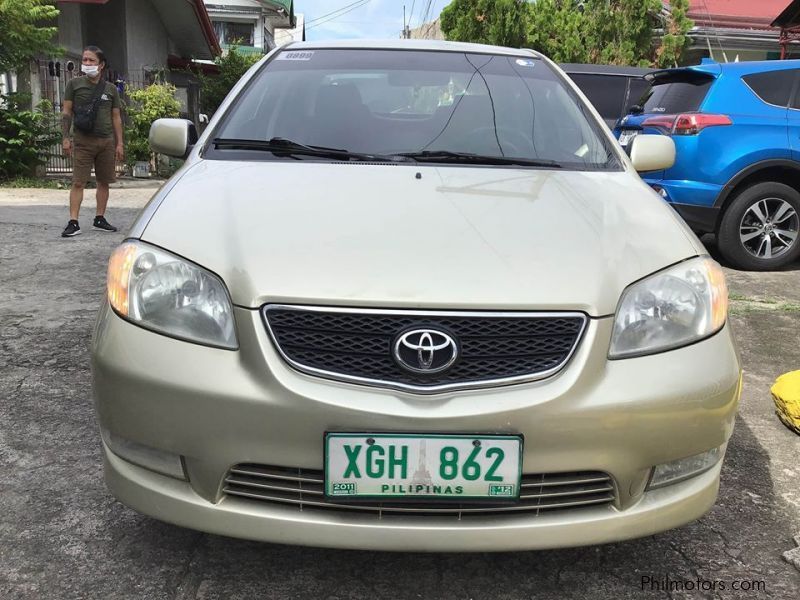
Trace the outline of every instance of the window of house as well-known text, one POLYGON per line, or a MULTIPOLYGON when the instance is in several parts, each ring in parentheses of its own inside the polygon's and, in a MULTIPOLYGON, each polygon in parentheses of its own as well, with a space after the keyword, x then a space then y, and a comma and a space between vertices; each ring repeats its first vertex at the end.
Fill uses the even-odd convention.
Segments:
POLYGON ((220 44, 236 44, 246 46, 254 46, 254 22, 219 21, 214 21, 213 23, 216 34, 219 40, 220 44))

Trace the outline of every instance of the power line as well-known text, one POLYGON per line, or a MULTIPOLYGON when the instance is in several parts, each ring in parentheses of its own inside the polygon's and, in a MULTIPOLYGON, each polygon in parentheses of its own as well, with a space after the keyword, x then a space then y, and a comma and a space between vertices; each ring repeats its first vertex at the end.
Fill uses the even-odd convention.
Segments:
POLYGON ((342 11, 346 11, 350 7, 358 8, 359 7, 354 5, 360 5, 370 0, 357 0, 330 12, 306 21, 306 25, 316 22, 331 16, 342 11))
MULTIPOLYGON (((424 35, 424 39, 427 39, 435 23, 436 19, 433 19, 429 24, 426 30, 424 35)), ((432 17, 435 12, 435 10, 428 16, 432 17)), ((435 0, 433 3, 433 7, 435 8, 435 0)))
POLYGON ((316 21, 309 27, 307 23, 306 30, 310 29, 336 19, 352 11, 362 7, 372 0, 360 0, 357 2, 347 6, 351 7, 328 18, 321 17, 314 20, 316 21))
POLYGON ((432 0, 428 0, 425 10, 422 15, 420 20, 419 27, 421 28, 427 21, 428 16, 431 8, 432 0))
MULTIPOLYGON (((728 60, 724 49, 723 48, 713 20, 710 12, 706 4, 705 0, 701 0, 704 9, 708 18, 709 24, 711 25, 711 29, 714 33, 715 39, 719 48, 722 53, 724 61, 728 63, 728 60)), ((708 33, 707 35, 707 41, 709 40, 708 33)), ((710 48, 710 40, 709 43, 709 50, 710 48)))

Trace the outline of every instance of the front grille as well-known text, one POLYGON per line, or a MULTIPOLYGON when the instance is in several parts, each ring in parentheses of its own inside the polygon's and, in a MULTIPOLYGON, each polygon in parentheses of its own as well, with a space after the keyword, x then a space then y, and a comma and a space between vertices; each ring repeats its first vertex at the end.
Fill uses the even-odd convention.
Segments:
POLYGON ((562 368, 577 347, 586 323, 586 316, 580 313, 475 313, 365 310, 267 305, 263 312, 271 337, 286 361, 298 369, 316 375, 360 383, 425 392, 515 383, 548 377, 562 368), (459 357, 452 366, 438 373, 413 373, 400 367, 393 356, 392 348, 399 335, 407 331, 430 328, 448 333, 459 346, 459 357))
POLYGON ((296 507, 300 511, 340 511, 374 515, 380 518, 396 515, 431 516, 450 516, 460 519, 471 516, 526 515, 537 515, 544 512, 611 505, 615 500, 615 489, 611 476, 602 472, 575 472, 522 475, 520 500, 514 504, 466 503, 415 501, 406 503, 388 502, 375 502, 352 504, 325 500, 323 471, 251 464, 241 464, 233 467, 226 476, 223 490, 225 494, 270 504, 296 507))

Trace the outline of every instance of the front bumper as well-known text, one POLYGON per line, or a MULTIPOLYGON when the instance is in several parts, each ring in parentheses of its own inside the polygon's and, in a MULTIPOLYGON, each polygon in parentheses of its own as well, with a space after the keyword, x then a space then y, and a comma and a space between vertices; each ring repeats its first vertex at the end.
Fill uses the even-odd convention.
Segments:
POLYGON ((422 396, 323 380, 298 373, 284 363, 269 340, 258 311, 235 308, 240 350, 236 352, 208 348, 167 338, 127 323, 104 306, 98 320, 93 351, 93 368, 97 413, 101 428, 121 438, 183 457, 188 483, 132 465, 105 448, 106 481, 119 500, 145 514, 190 528, 250 539, 321 546, 398 550, 509 550, 593 544, 652 534, 696 519, 709 509, 716 497, 720 465, 688 481, 644 493, 652 466, 722 446, 732 433, 740 386, 739 364, 728 327, 705 341, 660 355, 614 361, 606 359, 613 320, 592 319, 574 356, 564 370, 546 381, 486 390, 422 396), (325 512, 262 504, 223 495, 222 484, 229 467, 242 462, 320 469, 323 463, 323 433, 332 430, 366 431, 518 433, 524 435, 523 473, 603 471, 614 477, 616 504, 532 515, 496 516, 459 521, 449 517, 409 517, 382 519, 369 515, 325 512))

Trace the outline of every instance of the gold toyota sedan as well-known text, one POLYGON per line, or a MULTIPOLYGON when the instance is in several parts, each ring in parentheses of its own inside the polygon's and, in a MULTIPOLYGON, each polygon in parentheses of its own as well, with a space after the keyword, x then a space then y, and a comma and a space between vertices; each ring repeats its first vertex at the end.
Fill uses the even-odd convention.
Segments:
POLYGON ((197 530, 255 540, 343 548, 422 551, 502 551, 594 544, 648 535, 695 521, 713 506, 740 393, 740 366, 727 315, 727 291, 722 270, 669 206, 636 173, 666 168, 676 160, 669 137, 637 135, 627 157, 575 85, 550 60, 532 51, 457 43, 404 41, 299 43, 275 50, 251 69, 233 89, 199 140, 188 120, 159 119, 149 132, 153 150, 187 159, 183 167, 153 198, 109 262, 107 299, 100 310, 93 342, 94 389, 108 487, 119 500, 145 515, 197 530))

